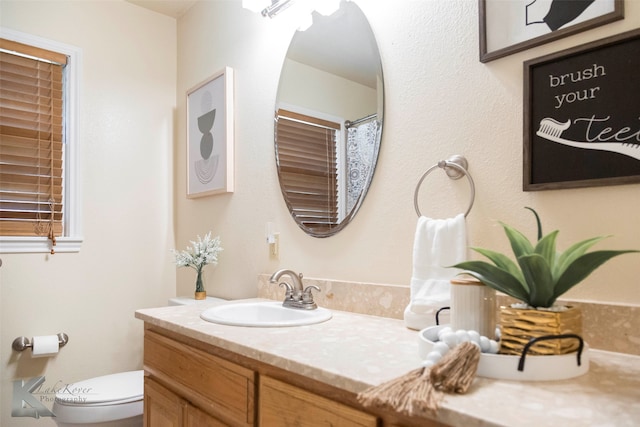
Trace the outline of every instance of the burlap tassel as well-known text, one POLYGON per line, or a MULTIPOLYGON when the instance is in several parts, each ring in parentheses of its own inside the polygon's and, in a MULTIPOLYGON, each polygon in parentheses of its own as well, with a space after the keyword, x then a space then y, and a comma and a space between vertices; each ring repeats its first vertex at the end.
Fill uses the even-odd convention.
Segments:
POLYGON ((413 370, 402 376, 370 388, 358 394, 357 400, 366 407, 381 409, 386 409, 399 410, 399 406, 402 406, 402 401, 419 382, 424 381, 428 381, 428 370, 424 367, 413 370))
POLYGON ((420 412, 425 412, 435 413, 437 410, 444 397, 443 393, 435 388, 430 378, 432 367, 429 371, 429 378, 425 378, 425 380, 419 383, 411 393, 411 398, 408 407, 404 408, 404 412, 408 413, 410 416, 420 412))
POLYGON ((481 353, 480 348, 476 345, 470 342, 463 342, 453 350, 444 355, 440 361, 432 367, 430 374, 430 379, 436 389, 450 393, 458 393, 462 394, 466 393, 476 375, 478 365, 481 353))
POLYGON ((480 350, 478 346, 466 341, 450 351, 430 368, 420 368, 412 371, 402 376, 361 392, 357 397, 359 402, 366 407, 381 409, 393 410, 411 415, 417 412, 435 412, 443 398, 442 392, 465 393, 475 377, 480 356, 480 350))
POLYGON ((468 390, 476 375, 478 365, 481 353, 480 348, 476 345, 470 342, 463 342, 450 351, 441 358, 438 363, 432 366, 429 373, 429 380, 426 385, 422 385, 420 390, 415 392, 412 401, 410 413, 421 412, 425 411, 435 413, 444 395, 435 393, 434 390, 440 392, 464 394, 468 390))

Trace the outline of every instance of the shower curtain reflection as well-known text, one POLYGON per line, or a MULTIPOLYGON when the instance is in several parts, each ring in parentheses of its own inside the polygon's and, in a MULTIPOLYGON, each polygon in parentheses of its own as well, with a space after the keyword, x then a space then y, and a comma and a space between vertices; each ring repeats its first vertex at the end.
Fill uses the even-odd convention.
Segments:
POLYGON ((350 213, 359 202, 373 175, 372 171, 375 166, 378 154, 378 149, 379 133, 381 129, 380 122, 374 119, 377 117, 373 115, 360 120, 344 124, 347 129, 347 147, 346 151, 347 181, 347 201, 346 212, 350 213))

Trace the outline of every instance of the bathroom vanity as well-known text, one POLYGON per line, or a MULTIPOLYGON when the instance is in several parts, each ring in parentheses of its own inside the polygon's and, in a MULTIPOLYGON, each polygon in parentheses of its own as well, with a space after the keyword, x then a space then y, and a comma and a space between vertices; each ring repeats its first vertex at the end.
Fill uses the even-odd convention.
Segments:
POLYGON ((331 425, 347 425, 376 426, 376 417, 275 378, 280 375, 274 370, 262 369, 256 365, 251 369, 244 366, 253 364, 231 354, 225 355, 234 361, 211 354, 220 352, 218 348, 202 348, 196 343, 188 344, 179 338, 168 338, 173 334, 148 328, 146 332, 145 343, 145 367, 148 375, 145 380, 145 426, 169 425, 176 426, 219 426, 228 425, 247 426, 254 425, 257 412, 259 425, 301 425, 300 421, 327 423, 331 425))
POLYGON ((417 332, 408 330, 400 320, 336 311, 330 321, 313 325, 284 328, 254 328, 219 325, 200 319, 203 306, 179 306, 138 310, 135 316, 145 322, 144 364, 145 374, 145 426, 269 426, 273 425, 410 426, 472 425, 476 426, 601 425, 632 426, 640 421, 640 357, 616 353, 590 350, 591 365, 588 374, 570 380, 543 382, 502 381, 478 378, 466 395, 446 395, 437 414, 420 414, 410 417, 387 411, 370 410, 357 403, 356 395, 369 387, 400 376, 420 366, 417 332))

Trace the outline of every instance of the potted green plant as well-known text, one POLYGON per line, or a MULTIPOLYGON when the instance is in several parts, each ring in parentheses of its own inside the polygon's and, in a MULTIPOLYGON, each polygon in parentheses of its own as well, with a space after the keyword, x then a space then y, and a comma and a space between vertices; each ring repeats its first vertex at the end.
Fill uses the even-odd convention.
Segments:
MULTIPOLYGON (((591 247, 608 236, 595 237, 576 243, 563 252, 556 251, 556 241, 559 231, 555 230, 543 236, 540 218, 533 208, 527 208, 534 213, 537 223, 537 242, 531 243, 525 235, 512 227, 500 222, 511 245, 515 261, 504 254, 492 250, 474 247, 472 249, 489 259, 491 263, 478 260, 462 262, 453 266, 478 279, 486 285, 523 302, 500 309, 501 353, 519 354, 524 346, 532 338, 545 335, 556 335, 570 333, 581 335, 581 314, 577 307, 555 306, 557 298, 582 281, 600 266, 615 256, 627 253, 638 252, 637 250, 603 250, 588 252, 591 247)), ((561 354, 574 351, 578 344, 575 340, 566 339, 541 342, 532 348, 532 354, 561 354)))
POLYGON ((210 264, 217 265, 219 252, 223 250, 221 246, 221 241, 219 236, 212 238, 210 231, 202 239, 198 234, 197 241, 191 241, 191 246, 185 250, 181 251, 172 250, 175 258, 175 262, 178 267, 188 266, 196 270, 197 274, 196 278, 195 299, 202 300, 206 298, 206 291, 204 287, 203 270, 204 266, 210 264))

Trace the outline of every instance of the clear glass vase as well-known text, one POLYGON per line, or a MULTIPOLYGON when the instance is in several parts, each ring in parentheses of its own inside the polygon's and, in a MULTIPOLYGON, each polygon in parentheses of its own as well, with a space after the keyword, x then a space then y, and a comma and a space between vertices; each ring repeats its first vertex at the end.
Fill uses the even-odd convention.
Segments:
POLYGON ((206 298, 206 293, 204 285, 204 279, 203 270, 202 268, 197 270, 196 286, 195 291, 195 299, 198 300, 202 300, 206 298))

